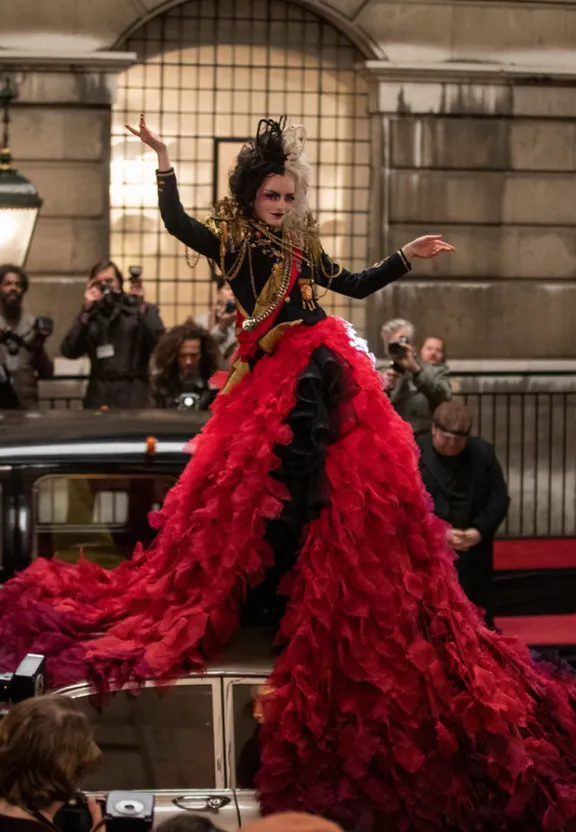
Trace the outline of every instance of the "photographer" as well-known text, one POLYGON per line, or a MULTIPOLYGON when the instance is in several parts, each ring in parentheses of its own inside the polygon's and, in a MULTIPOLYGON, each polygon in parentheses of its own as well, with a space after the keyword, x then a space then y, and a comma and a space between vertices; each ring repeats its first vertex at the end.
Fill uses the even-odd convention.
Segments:
POLYGON ((84 402, 84 408, 138 408, 146 406, 148 391, 148 367, 151 355, 164 329, 156 306, 145 302, 139 268, 132 269, 129 293, 124 292, 122 275, 115 264, 109 261, 97 265, 93 268, 85 292, 83 309, 62 342, 61 351, 64 358, 75 359, 88 354, 91 365, 89 383, 84 402))
POLYGON ((48 318, 38 318, 22 310, 23 298, 29 287, 29 278, 25 271, 14 265, 5 265, 0 267, 0 365, 3 372, 0 381, 0 408, 10 408, 33 409, 39 405, 38 380, 51 378, 53 374, 53 363, 45 350, 45 342, 52 331, 52 321, 48 318))
POLYGON ((387 362, 380 362, 379 367, 385 379, 390 400, 399 415, 410 424, 416 436, 427 432, 431 429, 433 411, 442 403, 451 400, 452 394, 448 370, 445 364, 428 364, 417 357, 413 346, 414 328, 410 322, 403 319, 393 319, 382 326, 382 336, 386 353, 388 357, 387 362))
POLYGON ((220 357, 217 344, 208 332, 192 321, 187 322, 172 329, 159 341, 153 356, 154 371, 150 388, 149 403, 151 407, 208 410, 218 391, 209 384, 210 379, 218 369, 220 357))
MULTIPOLYGON (((101 754, 93 739, 89 720, 77 707, 74 701, 64 696, 44 696, 25 700, 12 707, 0 723, 0 832, 41 832, 42 828, 54 828, 54 819, 58 810, 74 796, 84 775, 97 766, 101 754)), ((88 805, 94 827, 100 822, 102 814, 94 799, 88 799, 88 805)))
POLYGON ((217 281, 218 290, 216 303, 211 311, 196 318, 196 323, 208 331, 218 346, 220 354, 220 365, 222 369, 227 369, 230 363, 230 359, 237 346, 237 341, 235 328, 236 318, 236 305, 233 292, 225 279, 220 277, 217 281))

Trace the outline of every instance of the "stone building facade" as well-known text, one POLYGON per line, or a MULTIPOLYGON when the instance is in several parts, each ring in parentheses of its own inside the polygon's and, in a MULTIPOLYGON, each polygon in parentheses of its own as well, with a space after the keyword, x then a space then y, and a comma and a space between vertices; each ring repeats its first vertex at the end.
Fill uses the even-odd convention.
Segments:
MULTIPOLYGON (((419 331, 445 335, 452 355, 461 358, 571 358, 574 308, 576 304, 576 241, 572 227, 576 211, 576 63, 573 46, 576 29, 576 3, 559 0, 309 0, 299 3, 282 0, 186 0, 208 15, 217 7, 235 14, 264 2, 278 10, 281 22, 287 6, 302 9, 337 30, 355 48, 354 70, 365 83, 370 173, 366 213, 366 258, 369 263, 422 231, 443 232, 458 248, 458 255, 419 266, 415 274, 367 302, 362 322, 373 347, 377 347, 379 323, 390 315, 412 318, 419 331)), ((29 303, 37 313, 52 314, 57 324, 54 346, 78 307, 90 265, 110 254, 110 142, 117 85, 140 57, 130 46, 146 25, 180 5, 152 0, 55 0, 48 4, 22 0, 4 9, 0 43, 0 70, 14 73, 21 93, 13 114, 12 149, 18 168, 35 183, 45 201, 27 265, 33 277, 29 303)), ((162 295, 158 280, 151 289, 162 295)))

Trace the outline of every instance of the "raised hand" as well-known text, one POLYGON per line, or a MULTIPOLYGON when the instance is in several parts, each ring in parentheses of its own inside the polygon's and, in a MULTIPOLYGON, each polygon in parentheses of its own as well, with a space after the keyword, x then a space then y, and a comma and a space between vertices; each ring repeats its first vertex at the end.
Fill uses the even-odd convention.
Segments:
POLYGON ((407 259, 410 260, 415 257, 428 259, 436 256, 442 252, 453 252, 456 250, 454 246, 442 240, 442 235, 425 235, 414 240, 404 246, 402 250, 407 259))
POLYGON ((127 124, 125 126, 131 133, 139 138, 152 149, 159 154, 161 152, 166 150, 167 146, 163 139, 157 134, 151 131, 146 124, 144 114, 141 114, 139 124, 139 128, 137 129, 127 124))
POLYGON ((84 294, 84 310, 88 311, 93 305, 101 300, 102 294, 97 280, 95 279, 88 284, 84 294))

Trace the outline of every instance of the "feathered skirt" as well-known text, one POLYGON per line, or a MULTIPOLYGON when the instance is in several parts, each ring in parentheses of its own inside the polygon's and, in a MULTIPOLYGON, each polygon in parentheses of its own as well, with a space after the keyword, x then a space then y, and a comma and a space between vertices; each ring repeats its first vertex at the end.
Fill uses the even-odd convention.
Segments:
MULTIPOLYGON (((417 453, 410 429, 393 411, 371 362, 343 322, 329 318, 311 327, 291 326, 273 355, 263 357, 234 389, 216 400, 213 415, 195 444, 193 457, 152 522, 160 529, 153 545, 110 572, 84 560, 77 565, 39 559, 0 591, 0 667, 11 670, 26 651, 45 653, 53 686, 88 678, 102 689, 197 670, 226 643, 237 626, 243 599, 272 572, 287 603, 278 634, 279 650, 264 707, 258 789, 263 811, 304 810, 329 816, 348 828, 364 830, 576 830, 576 720, 573 682, 534 664, 526 647, 485 628, 479 614, 460 589, 442 523, 434 518, 418 472, 417 453)), ((276 603, 273 591, 263 602, 276 603)))

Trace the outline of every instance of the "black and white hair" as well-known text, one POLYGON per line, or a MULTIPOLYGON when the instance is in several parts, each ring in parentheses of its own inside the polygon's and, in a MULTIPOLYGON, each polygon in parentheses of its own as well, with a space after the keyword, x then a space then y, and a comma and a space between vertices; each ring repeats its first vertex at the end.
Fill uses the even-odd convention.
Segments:
POLYGON ((277 121, 270 119, 260 119, 255 139, 244 146, 238 156, 236 164, 229 177, 230 193, 243 215, 251 217, 257 192, 269 176, 291 174, 295 181, 295 195, 294 206, 284 222, 294 233, 302 225, 309 212, 307 196, 311 172, 304 150, 306 135, 303 126, 291 124, 284 115, 277 121))

